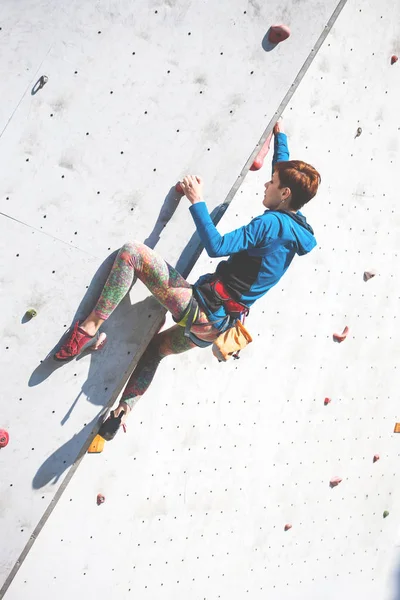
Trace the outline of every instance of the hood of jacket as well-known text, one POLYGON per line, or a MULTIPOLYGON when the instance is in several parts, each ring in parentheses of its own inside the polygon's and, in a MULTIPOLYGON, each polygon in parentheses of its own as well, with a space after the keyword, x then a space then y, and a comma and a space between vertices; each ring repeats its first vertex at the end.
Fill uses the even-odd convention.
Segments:
POLYGON ((304 255, 311 251, 317 244, 312 227, 308 224, 304 215, 299 211, 295 212, 285 211, 270 211, 268 210, 264 212, 272 212, 279 219, 282 229, 279 237, 294 240, 296 252, 299 255, 304 255))

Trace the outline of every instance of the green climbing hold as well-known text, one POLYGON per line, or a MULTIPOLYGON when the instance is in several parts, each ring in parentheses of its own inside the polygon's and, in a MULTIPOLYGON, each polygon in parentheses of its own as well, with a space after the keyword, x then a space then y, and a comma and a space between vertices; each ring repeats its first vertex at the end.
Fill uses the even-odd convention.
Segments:
POLYGON ((31 319, 37 316, 37 311, 35 309, 31 308, 26 311, 25 316, 30 319, 31 319))
POLYGON ((389 511, 385 510, 383 513, 383 517, 385 518, 389 516, 389 511))

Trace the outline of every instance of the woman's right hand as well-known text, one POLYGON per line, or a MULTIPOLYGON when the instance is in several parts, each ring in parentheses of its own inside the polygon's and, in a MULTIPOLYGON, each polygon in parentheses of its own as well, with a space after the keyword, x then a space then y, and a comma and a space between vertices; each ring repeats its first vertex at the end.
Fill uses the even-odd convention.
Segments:
POLYGON ((278 134, 279 133, 284 133, 284 130, 283 121, 281 117, 276 123, 273 130, 274 135, 278 134))

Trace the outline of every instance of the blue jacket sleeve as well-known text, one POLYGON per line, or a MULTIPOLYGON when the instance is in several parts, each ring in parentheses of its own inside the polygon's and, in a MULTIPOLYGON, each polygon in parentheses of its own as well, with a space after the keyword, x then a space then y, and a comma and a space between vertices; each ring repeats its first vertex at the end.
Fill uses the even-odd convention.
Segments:
POLYGON ((209 256, 213 258, 227 256, 251 248, 264 245, 266 238, 270 237, 271 233, 272 220, 262 215, 254 219, 247 225, 221 236, 211 219, 205 202, 201 202, 191 205, 190 210, 192 216, 202 243, 204 246, 209 256))
POLYGON ((272 172, 274 167, 277 162, 285 161, 289 160, 289 152, 287 140, 287 137, 285 133, 279 133, 274 136, 274 153, 272 163, 272 172))

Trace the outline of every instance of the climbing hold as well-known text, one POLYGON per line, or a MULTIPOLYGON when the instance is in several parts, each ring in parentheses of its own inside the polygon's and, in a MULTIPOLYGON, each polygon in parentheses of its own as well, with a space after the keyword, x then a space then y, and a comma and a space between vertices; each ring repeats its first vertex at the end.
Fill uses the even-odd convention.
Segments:
POLYGON ((330 480, 330 487, 335 487, 343 480, 339 477, 335 477, 330 480))
POLYGON ((343 331, 342 334, 336 334, 338 333, 333 334, 333 337, 334 341, 340 343, 345 340, 348 334, 349 330, 350 329, 346 326, 343 331))
POLYGON ((257 155, 251 167, 250 168, 251 171, 255 171, 260 169, 263 166, 264 160, 269 151, 273 132, 271 132, 268 136, 262 147, 260 151, 257 155))
POLYGON ((0 429, 0 448, 4 448, 9 442, 9 435, 7 431, 2 429, 0 429))
POLYGON ((394 433, 400 433, 400 423, 396 423, 394 429, 394 433))
POLYGON ((359 137, 362 133, 362 128, 360 127, 358 127, 357 130, 355 137, 355 138, 359 137))
POLYGON ((391 60, 391 65, 395 64, 398 60, 398 56, 394 55, 392 55, 391 60))
POLYGON ((331 402, 331 399, 327 397, 324 399, 324 403, 325 407, 327 405, 331 402))
POLYGON ((363 277, 364 281, 367 281, 372 278, 375 277, 376 273, 376 271, 375 270, 371 270, 369 271, 365 271, 363 277))
POLYGON ((389 511, 385 510, 383 513, 383 518, 385 518, 389 516, 389 511))
POLYGON ((287 39, 290 35, 290 30, 287 26, 283 25, 275 25, 270 27, 268 34, 268 41, 273 44, 277 44, 287 39))
POLYGON ((37 316, 37 311, 35 309, 31 308, 26 311, 25 316, 26 318, 31 319, 37 316))
POLYGON ((90 348, 91 351, 97 351, 102 349, 106 343, 107 338, 107 334, 105 332, 101 332, 97 341, 95 345, 90 348))
POLYGON ((103 421, 98 433, 90 445, 88 449, 88 453, 101 453, 104 448, 105 441, 110 441, 114 438, 122 424, 121 421, 125 413, 123 409, 117 417, 114 411, 111 411, 107 419, 103 421))
POLYGON ((105 502, 105 498, 102 494, 98 494, 97 497, 97 505, 100 505, 105 502))
POLYGON ((286 524, 284 528, 285 531, 287 531, 292 528, 292 525, 290 524, 286 524))
POLYGON ((88 453, 100 453, 102 452, 104 448, 105 442, 104 438, 98 435, 97 435, 91 443, 88 449, 88 453))
POLYGON ((373 458, 373 461, 374 463, 377 462, 380 458, 381 457, 377 454, 375 454, 373 458))
POLYGON ((181 182, 178 182, 175 186, 175 190, 180 194, 184 195, 183 187, 182 186, 181 182))
POLYGON ((31 91, 31 95, 35 95, 39 90, 41 90, 48 81, 48 77, 46 75, 42 75, 38 80, 33 87, 31 91))

